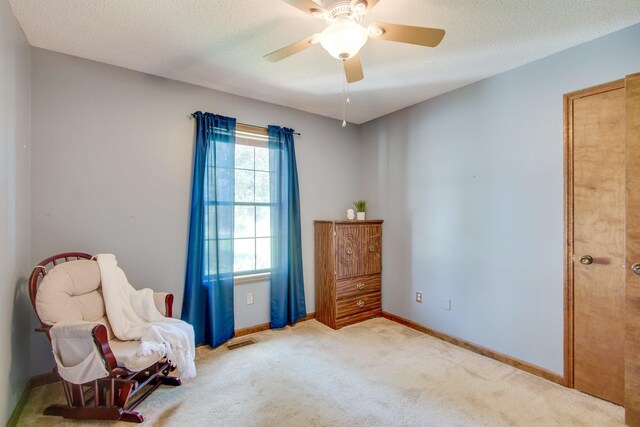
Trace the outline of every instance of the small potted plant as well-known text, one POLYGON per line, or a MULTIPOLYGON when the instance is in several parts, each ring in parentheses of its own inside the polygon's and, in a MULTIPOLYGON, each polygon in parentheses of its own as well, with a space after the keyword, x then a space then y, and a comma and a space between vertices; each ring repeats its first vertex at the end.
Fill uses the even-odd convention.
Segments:
POLYGON ((365 214, 367 202, 364 200, 356 200, 354 203, 354 207, 356 208, 357 216, 357 220, 365 220, 365 214))

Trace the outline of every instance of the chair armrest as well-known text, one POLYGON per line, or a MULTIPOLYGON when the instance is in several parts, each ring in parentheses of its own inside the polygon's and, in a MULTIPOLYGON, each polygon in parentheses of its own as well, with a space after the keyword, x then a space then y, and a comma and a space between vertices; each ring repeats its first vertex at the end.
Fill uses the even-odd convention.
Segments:
POLYGON ((156 307, 160 313, 166 317, 172 317, 172 309, 174 298, 173 294, 162 292, 154 292, 153 296, 156 307))
POLYGON ((106 325, 100 322, 91 322, 82 321, 78 322, 61 322, 52 327, 49 331, 51 338, 70 338, 82 340, 83 339, 92 340, 97 347, 105 363, 105 366, 108 371, 111 371, 117 367, 117 361, 110 347, 107 329, 106 325))
POLYGON ((92 329, 92 334, 95 342, 98 346, 107 365, 107 369, 111 371, 117 368, 117 362, 116 358, 111 349, 109 343, 109 336, 106 325, 99 323, 92 329))

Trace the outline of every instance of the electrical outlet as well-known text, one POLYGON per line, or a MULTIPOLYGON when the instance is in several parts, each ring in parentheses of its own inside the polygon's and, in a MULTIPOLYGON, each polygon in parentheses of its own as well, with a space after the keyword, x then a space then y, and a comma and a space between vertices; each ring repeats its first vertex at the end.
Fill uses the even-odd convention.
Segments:
POLYGON ((447 298, 446 298, 442 300, 442 309, 446 311, 451 311, 451 299, 447 298))
POLYGON ((416 292, 416 302, 421 303, 422 303, 422 292, 416 292))
POLYGON ((254 304, 254 292, 248 292, 246 298, 246 304, 249 305, 254 304))

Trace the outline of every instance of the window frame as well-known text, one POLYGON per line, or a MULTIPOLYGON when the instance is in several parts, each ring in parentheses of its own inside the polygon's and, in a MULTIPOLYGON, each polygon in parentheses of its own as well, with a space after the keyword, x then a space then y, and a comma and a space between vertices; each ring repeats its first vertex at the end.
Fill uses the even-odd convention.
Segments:
MULTIPOLYGON (((243 145, 250 146, 257 148, 268 148, 268 132, 267 128, 238 123, 236 124, 236 139, 235 143, 243 145), (238 142, 239 136, 242 141, 241 143, 238 142)), ((254 270, 238 274, 234 271, 234 285, 259 282, 269 280, 271 274, 271 269, 264 269, 254 270)), ((234 211, 236 206, 256 206, 269 207, 273 205, 271 202, 235 202, 235 190, 234 188, 234 211)), ((255 240, 257 237, 247 238, 255 240)), ((234 244, 236 239, 234 232, 234 244)), ((255 164, 253 170, 255 172, 255 164)))

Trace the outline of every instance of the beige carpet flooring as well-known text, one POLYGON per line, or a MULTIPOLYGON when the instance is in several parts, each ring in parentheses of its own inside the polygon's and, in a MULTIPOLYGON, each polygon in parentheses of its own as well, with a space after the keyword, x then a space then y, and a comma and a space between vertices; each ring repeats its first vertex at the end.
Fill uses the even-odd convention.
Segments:
MULTIPOLYGON (((213 350, 200 347, 197 358, 199 377, 177 388, 161 387, 137 409, 145 415, 145 424, 155 426, 510 426, 623 426, 623 408, 560 386, 439 340, 383 318, 378 318, 335 331, 315 321, 302 322, 295 327, 253 334, 256 344, 230 351, 224 347, 213 350)), ((47 405, 64 400, 60 384, 53 384, 33 390, 18 425, 101 425, 106 423, 81 423, 40 415, 47 405)))

